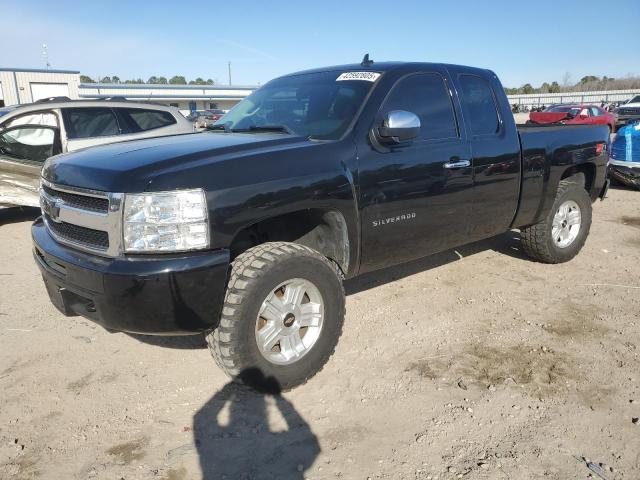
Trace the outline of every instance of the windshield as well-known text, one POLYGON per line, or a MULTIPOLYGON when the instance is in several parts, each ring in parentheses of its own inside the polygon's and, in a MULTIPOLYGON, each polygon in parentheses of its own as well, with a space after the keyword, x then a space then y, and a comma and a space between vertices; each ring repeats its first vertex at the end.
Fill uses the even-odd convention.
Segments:
POLYGON ((640 96, 636 96, 632 98, 628 103, 640 103, 640 96))
MULTIPOLYGON (((298 135, 318 139, 338 139, 345 133, 372 86, 374 82, 367 80, 343 80, 342 72, 326 72, 288 76, 271 81, 240 102, 214 125, 223 125, 230 131, 259 131, 261 127, 281 127, 298 135)), ((380 75, 373 74, 375 79, 380 75)))
POLYGON ((566 113, 570 113, 575 116, 577 116, 581 109, 580 107, 572 106, 552 106, 545 111, 549 112, 553 112, 557 113, 559 112, 566 113))

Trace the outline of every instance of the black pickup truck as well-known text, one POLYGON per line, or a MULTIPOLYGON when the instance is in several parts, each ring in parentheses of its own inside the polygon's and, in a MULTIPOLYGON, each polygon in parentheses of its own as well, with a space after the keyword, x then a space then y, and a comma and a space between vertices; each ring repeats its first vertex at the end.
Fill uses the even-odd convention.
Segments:
POLYGON ((42 273, 51 300, 64 315, 88 317, 111 330, 163 335, 206 333, 212 355, 220 367, 234 379, 253 381, 242 372, 258 370, 287 389, 305 382, 326 364, 340 337, 346 308, 342 280, 515 229, 521 231, 522 247, 533 259, 549 263, 567 262, 581 250, 590 229, 593 201, 606 195, 607 126, 516 127, 505 93, 495 73, 484 69, 433 63, 367 63, 323 68, 280 77, 259 88, 216 123, 211 131, 107 145, 50 158, 43 168, 41 190, 42 215, 33 225, 34 256, 42 273))

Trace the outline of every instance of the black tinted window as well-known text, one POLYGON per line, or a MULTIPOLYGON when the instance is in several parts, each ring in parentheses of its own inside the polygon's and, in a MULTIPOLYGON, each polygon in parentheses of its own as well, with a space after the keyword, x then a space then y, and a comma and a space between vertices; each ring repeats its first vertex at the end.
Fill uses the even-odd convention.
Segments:
POLYGON ((437 74, 417 74, 406 78, 398 82, 385 102, 382 111, 383 115, 393 110, 403 110, 411 112, 419 116, 421 124, 419 140, 430 140, 457 137, 457 130, 455 117, 449 93, 441 76, 437 74))
POLYGON ((69 108, 63 110, 63 114, 68 138, 75 139, 119 135, 118 125, 114 114, 111 109, 105 108, 69 108))
POLYGON ((174 117, 169 112, 146 109, 132 108, 118 108, 117 111, 121 120, 123 129, 123 133, 132 133, 150 130, 170 125, 177 123, 174 117))
POLYGON ((493 134, 497 132, 499 128, 496 103, 491 89, 488 83, 480 77, 473 75, 462 75, 460 78, 461 89, 460 96, 463 107, 467 115, 465 119, 474 135, 480 135, 493 134))

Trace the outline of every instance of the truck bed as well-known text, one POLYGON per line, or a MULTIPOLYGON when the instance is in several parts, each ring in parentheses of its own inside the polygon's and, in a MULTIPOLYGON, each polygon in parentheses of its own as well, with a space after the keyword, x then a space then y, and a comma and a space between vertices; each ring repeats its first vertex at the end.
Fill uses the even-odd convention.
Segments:
POLYGON ((567 170, 572 168, 585 173, 586 185, 592 200, 598 199, 605 182, 607 159, 607 146, 609 142, 609 130, 605 125, 527 125, 517 125, 522 154, 522 169, 520 202, 517 214, 512 226, 521 227, 537 223, 552 205, 558 183, 567 170), (595 159, 595 167, 586 163, 595 159))

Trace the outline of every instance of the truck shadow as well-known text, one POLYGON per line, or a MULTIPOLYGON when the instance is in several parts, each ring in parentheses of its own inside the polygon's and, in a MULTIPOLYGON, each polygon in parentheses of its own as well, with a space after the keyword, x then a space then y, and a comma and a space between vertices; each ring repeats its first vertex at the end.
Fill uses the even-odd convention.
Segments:
POLYGON ((148 335, 129 333, 124 333, 127 335, 141 342, 160 347, 175 349, 205 349, 207 346, 204 334, 180 336, 168 336, 148 335))
POLYGON ((520 238, 518 232, 510 231, 503 234, 459 247, 406 263, 366 273, 352 279, 346 280, 344 284, 346 294, 351 295, 395 281, 415 274, 424 271, 443 266, 484 251, 490 250, 522 260, 531 261, 522 251, 520 244, 520 238))
POLYGON ((233 382, 228 383, 197 411, 193 418, 193 428, 194 440, 204 480, 223 478, 234 479, 303 479, 305 470, 309 469, 321 451, 318 439, 308 424, 289 401, 280 394, 281 390, 277 380, 266 376, 257 367, 240 372, 239 378, 263 393, 250 390, 233 382))
POLYGON ((0 226, 9 224, 35 220, 41 213, 39 208, 35 207, 12 207, 8 208, 0 208, 0 226))

